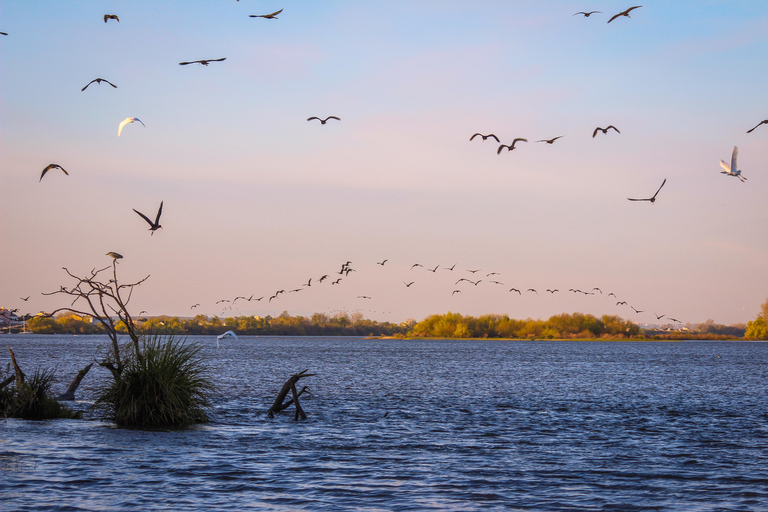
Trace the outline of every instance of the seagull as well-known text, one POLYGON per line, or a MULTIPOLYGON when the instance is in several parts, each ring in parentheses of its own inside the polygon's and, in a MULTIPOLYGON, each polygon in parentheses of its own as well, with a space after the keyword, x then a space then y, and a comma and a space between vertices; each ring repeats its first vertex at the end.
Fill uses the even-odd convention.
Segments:
POLYGON ((279 10, 273 13, 264 15, 249 15, 249 17, 256 18, 274 19, 278 19, 277 16, 278 15, 284 10, 282 9, 279 10))
POLYGON ((452 292, 452 296, 453 295, 457 293, 462 293, 461 290, 455 290, 452 292))
POLYGON ((629 18, 629 13, 633 10, 641 7, 643 6, 633 6, 624 11, 617 14, 610 18, 611 19, 607 22, 609 23, 615 19, 621 16, 625 16, 629 18))
POLYGON ((413 282, 407 283, 403 281, 406 286, 406 287, 410 287, 411 285, 415 283, 416 282, 413 282))
POLYGON ((476 133, 468 140, 472 141, 475 137, 479 136, 482 137, 482 140, 486 140, 490 137, 496 140, 497 143, 500 142, 498 138, 495 134, 491 134, 485 135, 478 133, 476 133))
POLYGON ((496 272, 491 272, 486 275, 486 277, 489 277, 493 275, 500 275, 500 273, 496 272))
POLYGON ((190 307, 190 309, 193 309, 200 306, 200 304, 198 303, 190 307))
POLYGON ((105 14, 103 19, 106 24, 109 19, 113 19, 119 22, 119 19, 117 15, 111 14, 105 14))
POLYGON ((458 285, 458 283, 463 281, 472 282, 468 279, 464 278, 460 278, 455 284, 456 285, 458 285))
POLYGON ((528 139, 520 138, 515 138, 512 143, 511 145, 500 145, 497 151, 497 154, 500 154, 503 148, 507 148, 508 152, 514 150, 515 148, 515 144, 519 141, 529 142, 526 140, 528 139))
POLYGON ((384 266, 385 264, 388 260, 389 259, 384 259, 383 261, 379 262, 376 263, 379 265, 384 266))
POLYGON ((455 263, 453 266, 449 267, 444 267, 444 269, 451 271, 453 271, 456 265, 455 263))
POLYGON ((475 273, 479 272, 482 269, 470 270, 468 269, 467 271, 474 274, 475 273))
POLYGON ((530 291, 535 292, 538 296, 538 292, 535 289, 531 288, 525 291, 530 291))
POLYGON ((111 251, 105 254, 111 257, 115 260, 120 259, 124 258, 123 257, 122 255, 116 252, 111 251))
POLYGON ((316 119, 320 121, 323 125, 327 123, 327 121, 331 119, 340 120, 340 118, 335 116, 329 116, 325 119, 321 119, 318 117, 313 116, 313 117, 308 118, 307 121, 312 121, 310 120, 316 119))
POLYGON ((134 209, 132 210, 135 212, 145 220, 151 226, 149 228, 153 235, 156 230, 162 227, 159 223, 159 220, 162 212, 163 206, 162 200, 156 216, 154 223, 146 216, 140 212, 134 209))
POLYGON ((665 178, 661 185, 654 195, 650 198, 637 199, 633 198, 627 198, 628 200, 633 201, 648 201, 652 203, 652 204, 655 203, 656 197, 656 196, 659 192, 666 182, 666 178, 665 178))
POLYGON ((588 17, 593 14, 598 13, 603 13, 600 11, 592 11, 588 12, 578 12, 573 14, 573 16, 580 14, 582 14, 584 17, 588 17))
POLYGON ((432 272, 435 273, 436 273, 436 271, 439 267, 439 265, 437 266, 433 269, 429 269, 429 267, 427 270, 432 272))
POLYGON ((233 338, 238 339, 237 335, 232 331, 230 330, 218 336, 217 337, 217 348, 220 348, 219 341, 228 338, 232 337, 233 338))
POLYGON ((498 285, 503 285, 505 284, 494 280, 492 280, 488 282, 490 282, 490 283, 498 285))
POLYGON ((515 288, 512 288, 508 291, 512 292, 516 292, 520 295, 521 295, 521 291, 520 290, 515 288))
POLYGON ((557 289, 548 289, 545 291, 552 293, 550 294, 555 294, 553 293, 560 291, 557 289))
POLYGON ((665 315, 659 315, 654 312, 655 317, 656 315, 657 320, 665 317, 665 315))
POLYGON ((63 171, 65 175, 68 175, 68 173, 64 168, 57 164, 50 164, 44 168, 40 177, 39 182, 40 182, 48 171, 52 169, 59 169, 63 171))
POLYGON ((667 317, 667 319, 674 322, 681 323, 680 320, 674 319, 676 318, 667 317))
POLYGON ((721 161, 720 165, 725 170, 720 172, 722 173, 731 176, 737 177, 742 182, 746 181, 746 178, 741 175, 741 170, 737 170, 737 164, 738 148, 734 146, 730 164, 722 160, 721 161))
POLYGON ((544 142, 548 144, 552 144, 557 140, 560 138, 564 137, 562 136, 558 136, 551 139, 546 139, 535 141, 538 142, 544 142))
POLYGON ((596 290, 600 292, 601 295, 603 293, 601 289, 597 287, 595 287, 591 290, 594 291, 596 290))
POLYGON ((145 126, 143 122, 139 119, 135 117, 129 117, 125 119, 119 124, 118 132, 118 136, 120 136, 122 130, 125 125, 138 121, 140 123, 144 126, 145 126))
POLYGON ((616 305, 627 305, 627 302, 625 301, 620 301, 616 302, 616 305))
POLYGON ((611 125, 610 125, 605 128, 598 127, 596 128, 595 129, 593 133, 592 138, 596 138, 595 137, 598 131, 602 131, 604 133, 602 134, 606 134, 609 129, 614 129, 617 133, 621 133, 620 132, 615 126, 611 125))
POLYGON ((215 59, 199 60, 188 62, 180 62, 179 65, 185 65, 197 63, 207 67, 210 62, 218 62, 226 60, 226 58, 222 58, 218 59, 215 59))
POLYGON ((413 265, 412 264, 411 270, 417 266, 422 267, 424 266, 422 265, 417 263, 413 265))
POLYGON ((751 129, 746 132, 749 133, 750 133, 760 126, 764 124, 768 124, 768 119, 766 119, 757 124, 756 126, 751 129))
POLYGON ((29 300, 30 296, 28 296, 25 298, 21 297, 20 299, 26 302, 27 301, 29 300))
POLYGON ((643 310, 638 310, 632 306, 630 304, 630 307, 637 313, 641 313, 645 311, 643 310))
POLYGON ((90 85, 95 82, 99 85, 102 81, 110 85, 114 88, 117 88, 117 86, 108 81, 108 80, 100 78, 96 78, 88 83, 86 86, 81 89, 81 92, 86 90, 85 89, 90 85))

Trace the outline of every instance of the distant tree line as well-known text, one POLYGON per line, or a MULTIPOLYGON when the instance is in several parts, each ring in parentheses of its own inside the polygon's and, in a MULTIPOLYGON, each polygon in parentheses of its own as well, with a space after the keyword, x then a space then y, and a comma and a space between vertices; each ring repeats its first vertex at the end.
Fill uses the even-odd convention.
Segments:
POLYGON ((746 339, 763 340, 768 340, 768 298, 761 306, 761 311, 754 320, 747 323, 745 335, 746 339))
MULTIPOLYGON (((420 322, 413 320, 398 324, 365 319, 361 313, 328 315, 319 313, 309 316, 292 316, 285 312, 275 317, 242 316, 222 318, 200 315, 190 318, 163 316, 140 318, 135 322, 140 333, 171 332, 180 335, 218 335, 230 329, 240 335, 343 336, 376 336, 454 338, 572 339, 689 339, 693 338, 724 339, 744 336, 747 328, 742 324, 728 326, 717 324, 712 320, 693 325, 688 324, 684 330, 647 330, 628 320, 612 315, 596 316, 580 313, 554 315, 548 319, 513 319, 506 315, 489 314, 476 317, 452 313, 430 315, 420 322)), ((27 328, 38 334, 54 333, 98 334, 103 332, 101 324, 72 314, 52 318, 37 317, 28 321, 27 328)), ((758 335, 760 325, 765 330, 765 321, 759 316, 752 331, 758 335)))

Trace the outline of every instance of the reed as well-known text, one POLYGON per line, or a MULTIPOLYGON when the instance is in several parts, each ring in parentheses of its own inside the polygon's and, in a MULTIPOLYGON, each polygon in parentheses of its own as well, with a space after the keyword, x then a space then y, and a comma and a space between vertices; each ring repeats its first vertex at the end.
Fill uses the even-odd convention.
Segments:
POLYGON ((207 376, 208 368, 200 354, 201 346, 172 335, 154 335, 142 339, 141 358, 132 357, 127 361, 122 373, 99 392, 95 406, 102 411, 103 418, 115 421, 120 426, 149 428, 182 426, 210 421, 211 399, 214 393, 214 385, 207 376))
POLYGON ((63 418, 80 418, 82 413, 73 411, 51 396, 51 388, 54 378, 54 370, 37 369, 32 377, 14 386, 0 389, 0 411, 3 417, 18 418, 32 420, 41 420, 63 418))

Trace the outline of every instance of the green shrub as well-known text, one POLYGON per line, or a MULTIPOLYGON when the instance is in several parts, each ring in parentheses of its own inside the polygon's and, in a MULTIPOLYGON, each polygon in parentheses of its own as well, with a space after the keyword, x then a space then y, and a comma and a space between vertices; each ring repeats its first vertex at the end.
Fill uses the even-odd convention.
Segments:
POLYGON ((54 377, 54 371, 42 370, 38 369, 31 378, 24 381, 18 386, 0 389, 0 411, 4 417, 8 417, 35 420, 40 420, 62 418, 81 418, 81 412, 74 412, 49 395, 54 377))
POLYGON ((208 422, 214 386, 206 375, 208 369, 200 355, 201 345, 188 343, 171 335, 163 336, 154 335, 151 339, 142 339, 141 358, 134 356, 126 363, 122 373, 101 390, 94 405, 101 410, 105 419, 114 420, 119 426, 148 427, 166 427, 208 422))

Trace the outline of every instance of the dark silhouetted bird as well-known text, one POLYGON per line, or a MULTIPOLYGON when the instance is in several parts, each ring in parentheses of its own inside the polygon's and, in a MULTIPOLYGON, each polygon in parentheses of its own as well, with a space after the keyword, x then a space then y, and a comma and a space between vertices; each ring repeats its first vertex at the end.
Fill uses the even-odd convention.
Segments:
POLYGON ((274 19, 278 19, 277 16, 278 15, 284 10, 282 9, 279 10, 270 14, 262 15, 249 15, 249 17, 255 18, 274 19))
POLYGON ((49 165, 45 167, 41 174, 39 181, 40 182, 49 170, 54 169, 59 169, 64 172, 65 175, 68 175, 68 173, 64 168, 57 164, 49 164, 49 165))
POLYGON ((416 282, 412 282, 408 283, 404 282, 404 285, 405 283, 406 287, 410 287, 411 285, 415 283, 416 282))
POLYGON ((226 60, 226 58, 222 58, 218 59, 215 59, 199 60, 187 62, 180 62, 179 65, 187 65, 197 63, 207 67, 210 62, 218 62, 226 60))
POLYGON ((482 137, 482 140, 485 140, 489 138, 489 137, 495 139, 498 144, 499 140, 495 134, 491 134, 485 135, 478 133, 476 133, 468 140, 472 141, 475 137, 479 136, 482 137))
POLYGON ((597 127, 593 132, 592 138, 596 138, 595 137, 598 132, 598 131, 602 131, 603 134, 607 134, 608 129, 614 129, 617 133, 621 133, 620 132, 615 126, 611 125, 610 125, 605 128, 597 127))
POLYGON ((81 89, 81 91, 84 91, 90 85, 95 82, 95 83, 99 84, 102 82, 104 82, 108 84, 114 88, 118 87, 107 80, 100 78, 96 78, 88 83, 86 86, 81 89))
POLYGON ((595 11, 585 12, 581 11, 583 12, 578 12, 573 14, 573 16, 580 14, 581 14, 585 17, 588 17, 593 14, 598 13, 603 13, 600 11, 595 11))
POLYGON ((123 257, 122 255, 116 252, 111 251, 105 254, 111 257, 115 260, 120 259, 124 258, 123 257))
POLYGON ((621 16, 625 16, 629 18, 629 13, 633 10, 641 7, 643 6, 633 6, 615 15, 609 19, 608 23, 612 22, 615 19, 621 16))
POLYGON ((457 293, 462 293, 461 290, 455 290, 452 292, 452 296, 453 295, 457 293))
POLYGON ((521 295, 521 291, 520 290, 515 288, 512 288, 508 291, 512 292, 516 292, 520 295, 521 295))
POLYGON ((379 262, 376 263, 379 265, 384 266, 385 264, 388 260, 389 259, 384 259, 383 261, 379 262))
POLYGON ((538 142, 543 142, 548 144, 552 144, 557 140, 560 138, 564 137, 563 136, 559 136, 551 139, 546 139, 535 141, 538 142))
POLYGON ((746 132, 749 133, 750 133, 760 126, 764 124, 768 124, 768 119, 766 119, 757 124, 756 126, 751 129, 746 132))
POLYGON ((29 300, 30 296, 25 297, 27 298, 21 297, 20 299, 26 302, 27 301, 29 300))
POLYGON ((528 142, 527 139, 521 138, 517 138, 513 140, 512 144, 508 145, 504 145, 504 144, 500 145, 497 151, 497 154, 500 154, 503 148, 507 148, 508 152, 514 150, 515 148, 516 143, 520 141, 527 142, 528 142))
POLYGON ((659 192, 666 182, 666 178, 665 178, 661 185, 654 195, 650 198, 639 199, 633 198, 627 198, 628 200, 633 201, 648 201, 652 203, 652 204, 655 203, 656 197, 659 192))
POLYGON ((147 222, 150 226, 150 229, 152 236, 156 230, 162 227, 159 223, 159 220, 162 212, 163 206, 163 202, 161 201, 156 217, 154 222, 152 221, 145 215, 135 209, 132 210, 135 212, 147 222))
POLYGON ((320 121, 323 125, 327 123, 327 121, 331 119, 340 120, 340 118, 335 116, 329 116, 325 119, 321 119, 318 117, 313 116, 313 117, 308 118, 307 121, 315 120, 315 119, 320 121))
POLYGON ((119 19, 117 15, 111 14, 105 14, 103 19, 106 24, 109 19, 113 19, 119 22, 119 19))

